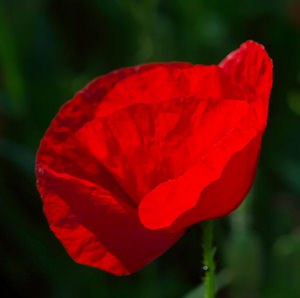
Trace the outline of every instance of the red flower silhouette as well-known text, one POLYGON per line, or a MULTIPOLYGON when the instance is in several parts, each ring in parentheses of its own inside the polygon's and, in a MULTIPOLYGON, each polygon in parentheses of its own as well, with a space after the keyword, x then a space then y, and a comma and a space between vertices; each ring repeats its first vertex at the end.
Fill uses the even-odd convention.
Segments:
POLYGON ((249 40, 222 61, 219 66, 192 65, 187 63, 160 63, 122 69, 96 79, 65 104, 56 116, 41 143, 37 157, 36 170, 38 188, 43 200, 45 213, 51 229, 60 240, 72 258, 77 262, 99 268, 117 275, 123 275, 133 273, 158 257, 183 235, 187 227, 197 222, 226 215, 238 206, 246 195, 254 179, 263 133, 266 126, 269 96, 272 83, 272 62, 262 46, 249 40))

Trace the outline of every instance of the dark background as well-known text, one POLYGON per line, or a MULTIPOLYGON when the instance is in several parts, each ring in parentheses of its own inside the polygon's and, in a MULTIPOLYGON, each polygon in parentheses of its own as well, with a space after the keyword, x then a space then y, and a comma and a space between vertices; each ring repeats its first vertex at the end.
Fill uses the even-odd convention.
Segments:
MULTIPOLYGON (((233 214, 217 221, 215 237, 218 279, 221 289, 218 297, 249 298, 261 297, 300 298, 300 1, 269 0, 168 0, 164 1, 154 0, 135 1, 131 0, 7 0, 0 0, 0 242, 0 297, 96 297, 113 297, 170 298, 183 297, 202 281, 201 260, 201 225, 195 226, 167 253, 140 272, 129 277, 118 278, 91 268, 74 263, 50 231, 42 212, 42 204, 35 187, 34 169, 34 158, 39 142, 51 120, 62 104, 94 77, 124 66, 154 61, 171 61, 175 60, 206 64, 219 63, 224 56, 248 39, 253 39, 265 45, 274 63, 274 85, 271 98, 269 121, 255 184, 245 203, 233 214)), ((186 297, 204 297, 200 293, 186 297)))

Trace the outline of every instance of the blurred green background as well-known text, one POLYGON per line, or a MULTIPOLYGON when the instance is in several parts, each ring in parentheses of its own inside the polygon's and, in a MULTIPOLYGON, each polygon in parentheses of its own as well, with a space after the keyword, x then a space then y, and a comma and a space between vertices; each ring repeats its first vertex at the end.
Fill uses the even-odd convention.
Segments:
POLYGON ((140 272, 129 277, 118 278, 91 268, 74 263, 50 231, 43 215, 41 201, 35 188, 34 167, 34 158, 39 142, 51 120, 62 104, 94 77, 124 66, 154 61, 185 61, 204 64, 217 64, 227 54, 249 38, 264 44, 274 62, 274 85, 271 98, 269 123, 265 137, 256 182, 245 203, 233 214, 217 221, 215 238, 219 289, 218 297, 247 298, 266 297, 279 298, 300 298, 300 1, 270 0, 165 0, 80 0, 0 0, 0 265, 0 297, 57 297, 152 298, 203 297, 199 288, 191 291, 201 283, 203 276, 201 268, 201 225, 195 226, 172 248, 163 256, 140 272))

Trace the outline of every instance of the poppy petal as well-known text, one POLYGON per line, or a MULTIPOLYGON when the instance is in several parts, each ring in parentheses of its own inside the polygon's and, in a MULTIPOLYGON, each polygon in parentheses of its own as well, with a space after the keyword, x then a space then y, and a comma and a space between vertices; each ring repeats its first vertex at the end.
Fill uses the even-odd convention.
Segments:
MULTIPOLYGON (((145 196, 139 206, 139 215, 142 222, 148 229, 157 229, 168 228, 173 225, 177 218, 189 210, 197 205, 198 201, 202 201, 201 195, 205 188, 220 178, 226 166, 237 153, 245 148, 253 139, 259 135, 259 131, 250 125, 245 114, 245 107, 241 104, 246 102, 239 102, 241 106, 237 105, 237 101, 223 101, 224 105, 221 110, 219 115, 214 112, 214 124, 210 122, 210 126, 216 134, 216 141, 201 155, 200 153, 198 161, 181 176, 161 184, 145 196), (230 122, 234 116, 237 122, 231 122, 232 126, 227 127, 223 134, 218 134, 220 126, 218 117, 222 118, 225 114, 228 118, 222 123, 230 122), (236 116, 240 115, 240 119, 236 116)), ((205 212, 208 210, 202 210, 198 217, 204 217, 211 218, 211 214, 205 212)), ((222 207, 216 206, 213 213, 223 215, 222 207)), ((225 206, 232 210, 231 206, 224 201, 225 206)), ((226 186, 232 188, 236 186, 235 184, 226 186)), ((222 189, 220 189, 219 197, 222 197, 222 189)), ((205 115, 202 115, 202 121, 205 121, 205 115)), ((206 121, 212 121, 209 115, 206 121)), ((206 131, 207 135, 212 131, 206 131)), ((252 177, 246 177, 252 181, 252 177)), ((218 200, 222 202, 222 198, 218 200)), ((197 138, 197 135, 193 137, 197 138)))
MULTIPOLYGON (((105 94, 123 79, 131 75, 145 72, 162 64, 152 64, 134 68, 122 69, 95 80, 80 92, 59 111, 41 142, 36 161, 37 186, 43 200, 45 213, 51 228, 74 260, 80 263, 96 267, 118 275, 129 274, 141 268, 167 250, 184 232, 168 235, 147 230, 139 222, 137 214, 137 207, 134 201, 125 193, 117 182, 95 157, 86 150, 76 135, 78 131, 93 119, 98 106, 105 101, 105 94)), ((187 67, 185 63, 172 63, 169 67, 187 67)))
POLYGON ((238 207, 247 194, 253 182, 260 152, 261 139, 262 135, 258 134, 247 146, 233 156, 225 167, 220 177, 203 190, 200 198, 195 206, 177 218, 168 231, 172 232, 180 230, 198 222, 223 216, 228 214, 238 207))
POLYGON ((265 50, 263 46, 253 41, 248 41, 239 46, 241 47, 228 55, 220 64, 220 68, 238 85, 246 92, 252 93, 257 98, 262 96, 267 108, 268 106, 270 92, 272 85, 272 78, 273 66, 272 61, 265 50))
MULTIPOLYGON (((242 90, 246 100, 249 104, 249 111, 246 117, 211 149, 209 153, 202 157, 201 161, 179 178, 163 183, 146 195, 139 207, 139 215, 143 224, 150 229, 167 229, 171 231, 179 230, 200 221, 225 215, 238 206, 247 193, 253 181, 259 154, 262 134, 266 126, 269 96, 272 84, 272 62, 262 46, 251 41, 242 45, 240 49, 229 55, 221 64, 221 68, 232 81, 238 90, 242 90)), ((223 113, 228 113, 225 109, 223 113)), ((212 122, 211 127, 215 126, 212 122)))
POLYGON ((149 230, 142 226, 137 217, 137 212, 129 212, 119 202, 116 194, 98 185, 65 174, 57 173, 43 167, 37 170, 39 174, 39 190, 43 196, 44 206, 44 211, 47 217, 51 229, 60 240, 73 259, 79 263, 105 270, 116 275, 125 275, 130 274, 142 268, 163 253, 181 237, 183 232, 172 234, 164 234, 149 230))

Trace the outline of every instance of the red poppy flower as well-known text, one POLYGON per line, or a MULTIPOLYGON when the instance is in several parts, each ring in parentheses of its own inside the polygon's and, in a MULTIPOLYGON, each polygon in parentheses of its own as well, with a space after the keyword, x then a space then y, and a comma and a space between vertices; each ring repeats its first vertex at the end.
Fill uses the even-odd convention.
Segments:
POLYGON ((269 96, 272 83, 272 62, 262 46, 252 41, 248 41, 222 61, 219 66, 192 65, 187 63, 161 63, 121 69, 96 79, 65 104, 56 116, 41 143, 37 157, 36 170, 38 188, 43 200, 45 213, 51 229, 60 240, 72 258, 77 262, 99 268, 117 275, 129 274, 141 268, 162 254, 181 237, 189 226, 197 222, 226 215, 239 205, 247 193, 254 179, 263 133, 266 126, 269 96))

